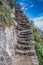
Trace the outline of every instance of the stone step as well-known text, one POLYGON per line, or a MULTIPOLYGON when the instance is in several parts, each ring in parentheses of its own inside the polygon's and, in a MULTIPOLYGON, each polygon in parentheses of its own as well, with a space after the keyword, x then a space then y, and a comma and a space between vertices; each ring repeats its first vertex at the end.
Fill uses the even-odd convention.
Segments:
POLYGON ((16 9, 15 12, 15 13, 19 12, 17 13, 24 13, 18 9, 16 9))
POLYGON ((19 25, 30 26, 30 25, 29 21, 27 25, 27 23, 22 21, 19 21, 17 22, 19 25))
POLYGON ((20 28, 16 27, 16 30, 20 31, 28 29, 30 30, 32 28, 20 28))
POLYGON ((17 15, 16 16, 18 20, 20 16, 22 20, 21 23, 22 21, 27 22, 28 21, 25 17, 21 17, 23 16, 18 14, 21 14, 17 12, 17 15), (18 17, 18 15, 19 15, 19 16, 18 17))
POLYGON ((23 35, 21 35, 17 34, 17 37, 23 38, 27 37, 25 38, 31 37, 29 38, 33 38, 32 35, 27 35, 29 34, 25 35, 21 34, 23 35))
POLYGON ((34 38, 31 36, 33 35, 27 35, 29 34, 25 35, 27 34, 23 35, 24 34, 21 35, 17 34, 17 37, 27 37, 25 38, 30 37, 34 38))
POLYGON ((17 14, 16 17, 16 18, 18 21, 18 23, 20 19, 21 20, 21 24, 23 22, 27 24, 27 21, 29 25, 30 24, 29 20, 25 17, 22 17, 23 16, 19 13, 15 13, 17 14), (18 17, 18 15, 21 17, 21 18, 18 17))
POLYGON ((17 20, 16 19, 17 23, 21 24, 21 26, 24 22, 24 26, 25 24, 27 27, 27 23, 29 27, 30 24, 27 19, 27 22, 26 20, 22 20, 21 16, 20 18, 16 16, 15 20, 16 18, 17 20))
POLYGON ((19 9, 21 8, 16 8, 15 12, 24 13, 19 9))
MULTIPOLYGON (((30 35, 27 33, 20 33, 21 36, 30 36, 31 38, 32 34, 30 35)), ((18 33, 17 35, 19 35, 18 33)))
POLYGON ((31 45, 27 44, 29 45, 21 44, 17 43, 15 46, 15 48, 16 48, 20 50, 35 50, 35 49, 34 45, 30 44, 31 45))
POLYGON ((26 45, 22 43, 23 44, 19 43, 21 44, 18 43, 14 46, 18 45, 16 46, 23 47, 21 46, 26 47, 31 47, 32 50, 34 48, 35 50, 34 44, 30 44, 26 45))
POLYGON ((30 29, 26 29, 21 27, 17 28, 16 26, 16 30, 21 33, 25 34, 28 34, 28 32, 32 32, 32 30, 30 29), (24 32, 25 32, 26 33, 24 33, 24 32))
POLYGON ((26 20, 21 18, 19 19, 17 15, 15 18, 16 20, 17 18, 18 23, 20 21, 25 23, 29 22, 27 21, 26 20))
POLYGON ((22 40, 22 39, 26 41, 33 40, 33 37, 19 37, 18 35, 17 39, 22 40))
POLYGON ((28 29, 32 27, 28 26, 22 24, 21 27, 24 28, 28 28, 28 29))
POLYGON ((30 50, 32 51, 25 51, 16 49, 15 52, 15 54, 19 55, 23 55, 34 56, 35 55, 35 51, 30 50))
POLYGON ((24 36, 17 36, 17 40, 18 38, 20 40, 21 38, 21 40, 24 39, 26 40, 24 41, 33 40, 33 37, 29 37, 28 35, 28 37, 24 36))
POLYGON ((25 22, 27 25, 27 22, 30 23, 29 21, 24 18, 26 17, 22 17, 22 21, 20 22, 25 22))
POLYGON ((14 28, 19 32, 17 33, 24 34, 28 34, 28 32, 24 33, 22 33, 23 30, 27 30, 25 31, 29 30, 27 31, 32 32, 31 29, 24 29, 26 28, 21 29, 17 29, 17 27, 14 28))
POLYGON ((27 31, 20 31, 21 34, 28 34, 28 35, 33 33, 29 30, 30 31, 25 30, 27 31))
POLYGON ((15 16, 18 17, 18 15, 22 17, 21 14, 16 11, 18 13, 15 13, 15 16))
POLYGON ((34 44, 29 41, 19 40, 18 39, 17 43, 23 45, 32 45, 34 44))
POLYGON ((21 42, 22 43, 18 42, 20 43, 15 44, 19 46, 29 47, 33 47, 34 46, 33 42, 32 44, 27 43, 29 44, 25 44, 24 42, 24 44, 21 42))
MULTIPOLYGON (((22 19, 20 14, 17 13, 18 15, 17 14, 15 18, 17 19, 18 21, 19 19, 21 20, 20 22, 22 21, 22 19), (19 14, 20 16, 18 17, 19 14), (21 18, 21 19, 20 19, 21 18)), ((17 22, 18 23, 19 21, 17 22)))
POLYGON ((31 29, 31 27, 29 26, 23 26, 22 29, 23 27, 27 29, 31 29))
POLYGON ((25 28, 26 24, 24 23, 19 23, 20 26, 24 26, 25 28))
POLYGON ((28 38, 30 39, 26 38, 19 38, 18 36, 17 40, 19 41, 23 41, 28 42, 33 41, 33 39, 28 38))
POLYGON ((30 50, 31 48, 31 46, 27 45, 29 46, 23 45, 15 45, 15 49, 16 48, 20 50, 30 50))
POLYGON ((18 22, 18 29, 20 25, 21 28, 28 28, 26 27, 31 28, 29 24, 27 27, 27 25, 22 23, 22 24, 18 22))
MULTIPOLYGON (((23 21, 19 21, 16 23, 23 24, 27 24, 26 20, 21 20, 23 21)), ((22 19, 22 18, 21 17, 21 19, 22 19)), ((30 23, 29 24, 30 26, 30 23)))
POLYGON ((21 16, 22 20, 26 20, 27 23, 27 21, 30 22, 28 19, 28 18, 21 14, 21 16))
POLYGON ((29 26, 25 25, 21 24, 23 25, 18 24, 17 26, 18 28, 22 28, 31 29, 30 24, 29 26))
POLYGON ((17 9, 16 12, 18 12, 18 15, 20 13, 23 17, 27 17, 23 14, 23 12, 17 9))
POLYGON ((20 31, 24 29, 16 27, 17 28, 15 29, 20 31))
POLYGON ((21 34, 28 34, 28 35, 33 33, 31 32, 33 31, 26 29, 28 30, 25 30, 17 31, 21 34))
MULTIPOLYGON (((25 29, 20 32, 26 32, 26 33, 30 31, 31 33, 31 28, 27 29, 25 29)), ((21 28, 23 29, 22 26, 21 28)))
POLYGON ((18 16, 19 15, 20 17, 19 13, 20 15, 21 13, 21 18, 24 18, 21 20, 25 20, 24 19, 29 21, 27 17, 24 15, 22 11, 20 12, 21 11, 16 11, 16 15, 18 16))
POLYGON ((25 29, 21 27, 19 28, 23 29, 19 32, 24 33, 32 32, 32 30, 30 29, 25 29))
POLYGON ((21 17, 20 19, 17 18, 19 17, 15 17, 15 19, 18 23, 19 20, 20 22, 22 21, 21 17))
POLYGON ((33 45, 32 46, 30 45, 27 46, 23 45, 15 45, 15 49, 26 51, 33 51, 34 53, 35 49, 33 45))

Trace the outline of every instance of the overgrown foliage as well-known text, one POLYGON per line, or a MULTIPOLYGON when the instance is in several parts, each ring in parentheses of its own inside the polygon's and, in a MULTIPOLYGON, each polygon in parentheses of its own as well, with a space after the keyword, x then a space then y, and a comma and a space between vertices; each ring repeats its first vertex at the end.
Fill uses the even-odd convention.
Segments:
POLYGON ((7 0, 7 2, 10 6, 12 9, 15 4, 15 1, 17 0, 7 0))
POLYGON ((43 46, 41 38, 43 37, 43 35, 41 35, 37 28, 36 29, 32 23, 33 35, 34 39, 34 43, 36 51, 36 53, 38 57, 39 61, 39 65, 43 65, 43 46))
POLYGON ((2 22, 3 24, 3 21, 6 25, 10 25, 14 22, 13 21, 11 14, 11 10, 10 6, 7 5, 9 4, 3 4, 1 0, 0 2, 0 22, 2 22))

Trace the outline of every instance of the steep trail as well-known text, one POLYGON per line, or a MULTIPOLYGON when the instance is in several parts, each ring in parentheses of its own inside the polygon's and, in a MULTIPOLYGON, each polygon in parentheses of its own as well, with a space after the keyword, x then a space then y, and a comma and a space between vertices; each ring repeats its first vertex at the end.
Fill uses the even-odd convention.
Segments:
POLYGON ((15 8, 15 19, 17 23, 16 29, 17 39, 17 45, 16 43, 14 50, 15 48, 15 65, 38 65, 37 56, 36 55, 34 46, 32 42, 33 41, 32 32, 30 24, 30 21, 28 19, 21 10, 20 6, 18 5, 16 5, 15 8))
POLYGON ((15 19, 14 22, 14 24, 8 27, 3 21, 4 20, 1 21, 0 19, 0 65, 39 65, 37 60, 37 56, 36 55, 34 46, 32 42, 33 40, 32 34, 32 30, 30 25, 30 21, 28 19, 21 10, 20 6, 18 5, 17 5, 13 8, 15 8, 13 12, 14 12, 13 15, 14 15, 13 19, 15 19))

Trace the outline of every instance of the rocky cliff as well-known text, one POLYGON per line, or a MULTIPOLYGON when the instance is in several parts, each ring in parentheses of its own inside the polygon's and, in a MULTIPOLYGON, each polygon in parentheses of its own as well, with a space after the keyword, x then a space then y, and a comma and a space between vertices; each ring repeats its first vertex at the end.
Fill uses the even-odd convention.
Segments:
POLYGON ((37 60, 37 56, 36 55, 34 46, 32 42, 33 40, 32 34, 32 30, 30 24, 30 22, 26 16, 25 14, 24 16, 24 14, 21 10, 19 5, 16 5, 15 8, 15 13, 12 14, 15 14, 13 18, 14 20, 14 17, 16 22, 14 22, 14 24, 8 27, 9 26, 5 26, 5 24, 1 22, 0 23, 0 65, 39 65, 37 60))

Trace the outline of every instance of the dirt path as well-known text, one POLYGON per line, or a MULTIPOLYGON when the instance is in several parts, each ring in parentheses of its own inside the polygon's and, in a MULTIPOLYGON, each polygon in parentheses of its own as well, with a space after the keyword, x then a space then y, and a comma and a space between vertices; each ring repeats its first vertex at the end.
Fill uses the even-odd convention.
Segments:
POLYGON ((13 65, 33 65, 32 62, 32 60, 30 56, 16 56, 15 59, 15 64, 13 65))

